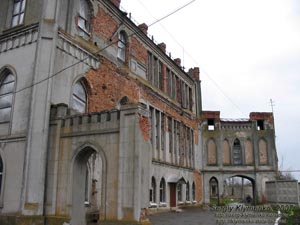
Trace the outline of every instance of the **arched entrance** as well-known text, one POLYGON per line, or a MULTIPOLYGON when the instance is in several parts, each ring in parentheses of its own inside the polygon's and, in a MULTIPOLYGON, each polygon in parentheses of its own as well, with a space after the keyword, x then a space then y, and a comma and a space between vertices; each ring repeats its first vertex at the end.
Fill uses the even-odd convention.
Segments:
POLYGON ((253 179, 243 175, 236 175, 226 179, 224 182, 224 199, 222 199, 226 202, 236 202, 250 204, 255 204, 256 195, 255 194, 255 182, 253 179))
POLYGON ((210 199, 210 203, 215 204, 219 204, 219 195, 218 180, 214 177, 212 177, 209 181, 209 185, 210 199))
POLYGON ((102 201, 102 186, 103 168, 103 164, 101 156, 94 149, 90 147, 84 147, 75 157, 73 162, 72 181, 72 198, 71 221, 71 225, 85 225, 91 223, 96 223, 99 219, 99 213, 102 201))

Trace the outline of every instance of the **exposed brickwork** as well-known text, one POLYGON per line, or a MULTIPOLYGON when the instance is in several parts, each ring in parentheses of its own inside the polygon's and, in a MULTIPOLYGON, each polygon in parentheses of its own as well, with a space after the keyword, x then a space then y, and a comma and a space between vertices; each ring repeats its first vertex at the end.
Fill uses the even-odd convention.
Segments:
POLYGON ((115 109, 118 103, 122 97, 126 96, 130 99, 130 103, 137 103, 139 98, 138 95, 138 87, 135 82, 131 81, 128 77, 119 74, 116 66, 108 60, 103 57, 101 60, 101 64, 100 68, 96 71, 91 70, 87 73, 86 77, 89 83, 92 84, 92 92, 89 98, 89 112, 96 112, 106 110, 115 109))
POLYGON ((202 119, 220 119, 220 111, 203 111, 201 114, 202 119))
POLYGON ((194 178, 196 190, 196 201, 199 202, 202 200, 202 181, 201 174, 199 172, 195 171, 194 172, 194 178))
POLYGON ((149 141, 150 139, 150 131, 151 127, 150 123, 149 118, 145 117, 141 115, 139 115, 139 125, 143 135, 145 141, 149 141))
POLYGON ((131 56, 138 60, 140 63, 146 65, 147 61, 147 51, 145 47, 134 37, 132 37, 131 40, 130 49, 131 47, 131 56))
POLYGON ((274 120, 273 113, 261 112, 254 112, 250 113, 250 119, 253 120, 266 120, 269 122, 267 123, 274 124, 274 120))
POLYGON ((105 11, 101 8, 99 8, 97 15, 91 20, 91 24, 92 30, 93 35, 99 36, 105 40, 109 41, 111 38, 114 32, 116 31, 118 23, 113 19, 111 15, 110 15, 105 11))

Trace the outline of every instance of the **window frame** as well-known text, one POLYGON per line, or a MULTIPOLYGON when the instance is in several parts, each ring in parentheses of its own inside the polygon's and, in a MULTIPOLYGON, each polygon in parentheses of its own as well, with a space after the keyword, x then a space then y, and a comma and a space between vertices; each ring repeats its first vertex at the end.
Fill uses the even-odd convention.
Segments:
POLYGON ((91 35, 90 30, 91 14, 91 10, 89 4, 87 0, 79 0, 79 5, 78 16, 77 27, 79 36, 83 37, 85 39, 89 39, 91 35), (83 21, 83 25, 82 26, 80 21, 83 21))
POLYGON ((0 170, 0 208, 3 208, 4 189, 5 179, 5 166, 4 157, 3 159, 2 155, 0 151, 0 163, 2 166, 2 168, 0 170))
POLYGON ((71 108, 75 111, 79 113, 86 113, 88 108, 88 95, 87 88, 83 79, 83 78, 79 79, 74 83, 72 90, 71 99, 71 108), (85 101, 78 96, 78 95, 74 93, 76 85, 78 85, 78 83, 83 90, 85 95, 85 101), (81 103, 84 103, 84 111, 82 111, 76 110, 78 109, 74 107, 74 99, 75 99, 81 103))
POLYGON ((166 203, 166 182, 164 178, 162 178, 160 182, 160 203, 166 203))
POLYGON ((26 11, 27 0, 14 0, 12 6, 11 13, 12 11, 10 23, 10 27, 15 27, 24 24, 25 19, 25 15, 26 11), (15 12, 15 7, 19 2, 19 8, 17 12, 15 12), (14 18, 17 18, 17 20, 16 24, 14 24, 14 18), (20 19, 20 18, 22 18, 21 22, 20 19))
POLYGON ((118 59, 122 61, 122 62, 126 62, 127 54, 127 44, 128 42, 126 32, 122 30, 118 34, 118 44, 117 42, 118 50, 117 55, 118 59))
POLYGON ((0 106, 1 104, 1 98, 4 97, 11 96, 10 102, 10 106, 0 107, 0 113, 2 109, 10 109, 9 116, 8 116, 9 118, 5 120, 1 121, 1 118, 0 120, 0 124, 4 124, 11 123, 12 119, 13 108, 14 104, 15 93, 16 83, 16 77, 15 75, 10 69, 6 68, 2 70, 0 70, 0 106), (13 88, 12 86, 11 91, 1 94, 2 89, 4 84, 5 85, 10 84, 13 83, 13 88), (9 81, 5 83, 4 83, 5 81, 10 75, 13 79, 13 81, 9 81))

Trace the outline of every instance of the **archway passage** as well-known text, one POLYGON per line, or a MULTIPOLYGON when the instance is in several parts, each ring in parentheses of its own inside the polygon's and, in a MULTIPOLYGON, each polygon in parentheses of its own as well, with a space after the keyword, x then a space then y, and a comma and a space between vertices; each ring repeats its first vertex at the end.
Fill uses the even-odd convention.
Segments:
POLYGON ((209 185, 210 199, 210 203, 213 204, 217 204, 218 206, 219 202, 219 193, 218 180, 214 177, 212 177, 209 181, 209 185))
POLYGON ((249 177, 240 175, 236 175, 229 178, 224 181, 224 187, 223 200, 225 204, 228 203, 237 203, 254 204, 255 202, 255 181, 249 177))
POLYGON ((86 147, 79 152, 76 156, 73 165, 73 169, 72 196, 71 225, 85 225, 96 224, 99 219, 99 213, 101 205, 101 186, 103 174, 102 173, 102 167, 103 165, 101 157, 95 150, 89 147, 86 147))

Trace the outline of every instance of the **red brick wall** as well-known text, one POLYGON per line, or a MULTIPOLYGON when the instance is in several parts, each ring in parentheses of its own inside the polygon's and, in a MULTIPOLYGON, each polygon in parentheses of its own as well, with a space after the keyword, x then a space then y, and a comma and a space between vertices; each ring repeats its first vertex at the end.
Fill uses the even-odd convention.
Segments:
POLYGON ((199 172, 195 171, 194 172, 194 178, 196 190, 196 201, 198 202, 202 200, 202 183, 201 174, 199 172))
MULTIPOLYGON (((127 96, 130 100, 130 103, 135 104, 142 98, 149 102, 149 103, 175 119, 181 121, 186 125, 194 129, 195 131, 195 142, 198 143, 198 131, 197 127, 198 123, 196 119, 190 119, 182 115, 182 113, 174 108, 166 104, 154 94, 153 90, 141 83, 127 74, 129 73, 127 64, 120 68, 103 56, 100 59, 100 66, 97 71, 91 70, 85 75, 91 87, 91 93, 88 100, 89 104, 89 112, 94 112, 115 109, 120 100, 123 96, 127 96)), ((92 21, 92 29, 93 35, 108 41, 115 32, 120 21, 116 21, 114 17, 104 10, 99 8, 97 15, 92 21)), ((133 58, 143 65, 147 66, 147 50, 142 42, 134 36, 129 36, 128 56, 133 58)), ((146 140, 149 140, 149 133, 145 119, 141 119, 144 125, 141 125, 141 129, 146 140)), ((166 68, 164 64, 163 69, 163 90, 166 91, 166 68)), ((181 95, 181 91, 178 84, 179 97, 181 95)), ((117 35, 115 35, 113 40, 117 40, 117 35)))
POLYGON ((113 19, 111 15, 110 15, 102 9, 100 7, 97 14, 92 20, 91 23, 92 31, 93 35, 95 35, 104 39, 108 41, 112 36, 116 30, 117 28, 118 22, 113 19))

